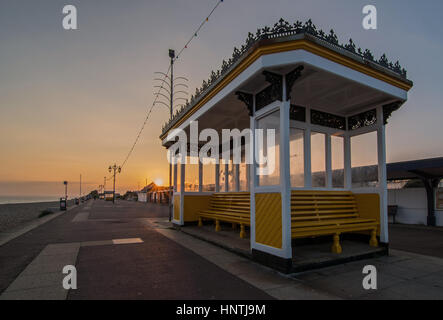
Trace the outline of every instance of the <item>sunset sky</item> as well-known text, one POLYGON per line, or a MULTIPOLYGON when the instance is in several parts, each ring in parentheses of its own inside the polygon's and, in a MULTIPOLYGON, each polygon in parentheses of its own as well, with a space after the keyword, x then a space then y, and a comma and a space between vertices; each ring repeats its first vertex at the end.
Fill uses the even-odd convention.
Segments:
MULTIPOLYGON (((122 163, 135 138, 153 99, 154 72, 168 70, 168 48, 180 49, 218 0, 129 0, 76 0, 0 0, 0 195, 26 194, 33 195, 58 195, 63 193, 62 180, 71 181, 74 195, 79 175, 83 175, 84 191, 89 191, 101 184, 110 164, 122 163), (77 6, 79 30, 66 31, 62 27, 62 9, 67 3, 77 6)), ((333 27, 342 43, 351 38, 362 48, 370 48, 378 59, 384 52, 392 60, 400 60, 414 84, 407 103, 392 117, 387 130, 387 152, 388 162, 443 156, 443 79, 443 35, 443 1, 371 1, 378 9, 378 31, 366 31, 361 26, 363 6, 370 2, 354 0, 273 0, 225 0, 176 64, 176 75, 189 77, 191 93, 214 70, 219 69, 222 59, 231 57, 233 47, 242 45, 248 33, 266 25, 272 25, 282 17, 291 22, 312 18, 316 25, 326 31, 333 27)), ((118 191, 123 192, 157 179, 169 180, 165 152, 158 139, 162 125, 169 116, 165 107, 156 107, 137 146, 118 180, 118 191)))

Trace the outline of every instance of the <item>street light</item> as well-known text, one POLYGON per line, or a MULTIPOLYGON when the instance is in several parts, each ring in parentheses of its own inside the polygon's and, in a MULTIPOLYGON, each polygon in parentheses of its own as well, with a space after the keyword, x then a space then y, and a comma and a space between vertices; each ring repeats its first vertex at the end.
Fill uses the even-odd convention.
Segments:
POLYGON ((115 186, 116 172, 121 173, 121 167, 115 164, 112 166, 110 165, 108 169, 110 173, 113 171, 113 203, 115 203, 115 186))
POLYGON ((68 181, 64 181, 65 189, 65 198, 67 202, 67 191, 68 181))
POLYGON ((99 191, 99 200, 100 198, 100 194, 102 193, 103 189, 103 185, 100 184, 98 187, 99 191))

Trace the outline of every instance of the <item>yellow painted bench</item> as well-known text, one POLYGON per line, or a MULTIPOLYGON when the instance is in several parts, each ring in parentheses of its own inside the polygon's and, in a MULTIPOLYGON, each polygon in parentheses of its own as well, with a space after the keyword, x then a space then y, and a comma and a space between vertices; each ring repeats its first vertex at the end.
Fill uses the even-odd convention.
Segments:
POLYGON ((217 232, 221 230, 220 222, 225 222, 232 223, 234 229, 238 223, 240 226, 240 237, 244 239, 246 235, 245 230, 245 226, 250 226, 250 194, 246 192, 240 192, 238 193, 216 193, 211 196, 208 210, 198 212, 198 224, 201 228, 204 219, 213 220, 215 221, 215 229, 217 232))
POLYGON ((300 238, 315 237, 329 235, 333 235, 333 241, 332 252, 337 253, 341 253, 342 249, 340 245, 340 234, 345 233, 364 231, 370 231, 371 233, 369 244, 374 247, 378 247, 377 234, 378 222, 374 219, 363 219, 359 217, 357 203, 353 193, 346 191, 293 191, 291 195, 291 227, 292 239, 300 238))

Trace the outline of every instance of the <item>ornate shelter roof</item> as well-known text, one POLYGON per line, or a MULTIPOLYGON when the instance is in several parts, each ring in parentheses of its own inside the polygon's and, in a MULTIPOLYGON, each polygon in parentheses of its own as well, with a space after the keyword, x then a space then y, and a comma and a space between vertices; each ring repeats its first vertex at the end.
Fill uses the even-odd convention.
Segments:
POLYGON ((347 44, 340 44, 337 36, 332 28, 328 34, 315 26, 310 19, 304 23, 297 21, 291 24, 283 19, 281 19, 271 27, 258 28, 255 34, 249 32, 245 43, 239 48, 234 47, 233 55, 227 60, 223 60, 221 67, 217 72, 212 71, 208 80, 204 80, 201 87, 196 89, 195 94, 191 96, 190 100, 180 109, 176 111, 171 120, 166 123, 163 127, 161 137, 167 132, 185 115, 191 110, 238 65, 250 55, 253 51, 259 47, 273 43, 282 43, 297 40, 305 39, 353 60, 374 70, 396 79, 407 87, 412 87, 412 81, 407 79, 407 71, 400 65, 399 61, 394 63, 389 61, 385 53, 377 60, 369 49, 363 50, 357 46, 351 38, 347 44))

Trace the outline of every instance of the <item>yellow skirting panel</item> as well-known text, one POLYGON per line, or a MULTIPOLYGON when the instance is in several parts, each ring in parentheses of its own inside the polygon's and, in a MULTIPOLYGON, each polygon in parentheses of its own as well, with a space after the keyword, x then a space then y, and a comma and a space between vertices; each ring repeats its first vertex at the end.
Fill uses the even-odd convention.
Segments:
POLYGON ((203 210, 207 210, 209 207, 209 203, 211 196, 212 195, 185 195, 184 198, 184 222, 194 222, 198 221, 197 213, 203 210))
POLYGON ((173 199, 174 199, 173 203, 174 207, 174 220, 179 221, 180 219, 180 195, 175 195, 173 199))
MULTIPOLYGON (((380 198, 379 194, 354 194, 357 204, 359 215, 360 218, 371 219, 375 219, 380 224, 380 198)), ((380 227, 378 227, 377 235, 380 235, 380 227)), ((365 232, 368 234, 370 232, 365 232)))
POLYGON ((255 214, 256 242, 262 244, 281 249, 282 247, 282 202, 280 193, 268 193, 264 194, 255 194, 255 214))

